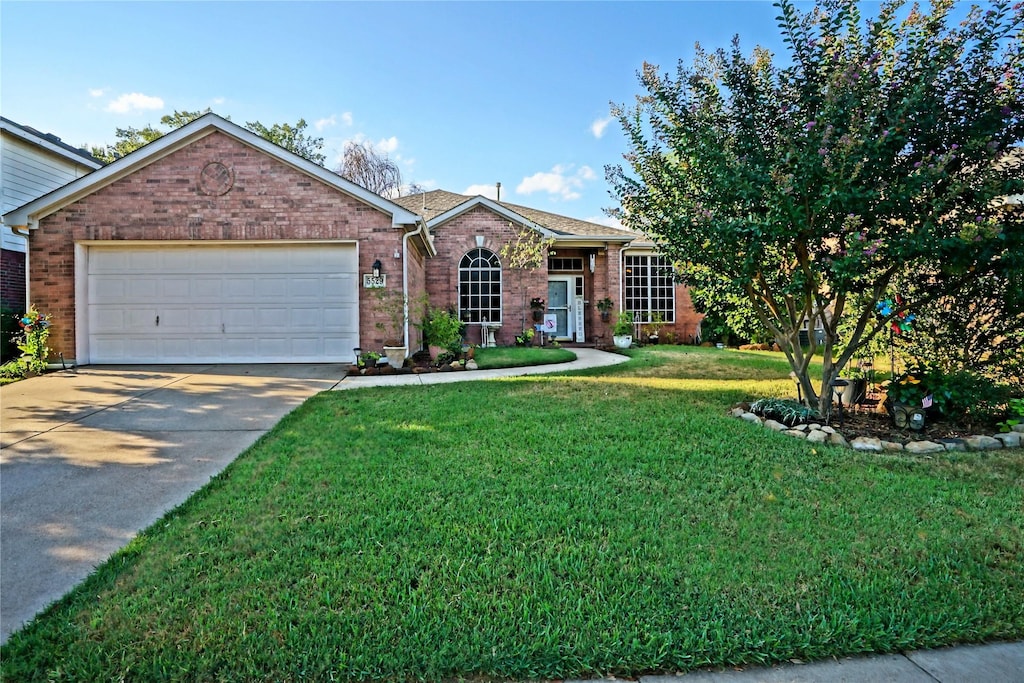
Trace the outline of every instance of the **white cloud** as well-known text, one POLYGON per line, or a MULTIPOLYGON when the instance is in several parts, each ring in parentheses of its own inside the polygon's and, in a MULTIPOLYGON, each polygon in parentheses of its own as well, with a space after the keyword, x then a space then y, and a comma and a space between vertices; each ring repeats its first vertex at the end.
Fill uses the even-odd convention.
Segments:
POLYGON ((492 200, 497 200, 497 189, 496 184, 474 184, 465 189, 461 194, 472 196, 481 195, 492 200))
POLYGON ((90 88, 88 91, 89 95, 94 98, 102 97, 105 94, 106 90, 102 88, 90 88))
POLYGON ((325 128, 334 126, 337 120, 335 115, 331 115, 331 116, 317 120, 314 124, 315 129, 319 132, 322 132, 325 128))
POLYGON ((226 98, 222 97, 217 97, 212 100, 212 104, 216 106, 220 106, 226 102, 226 98))
POLYGON ((585 221, 623 230, 627 230, 620 220, 606 215, 600 215, 602 216, 589 217, 584 219, 585 221))
POLYGON ((350 112, 344 112, 341 116, 343 123, 347 126, 353 126, 353 114, 350 112))
POLYGON ((611 123, 612 119, 610 117, 606 118, 601 118, 594 121, 591 125, 590 129, 595 138, 602 138, 608 125, 611 123))
POLYGON ((539 172, 523 179, 516 189, 516 193, 527 195, 537 192, 546 192, 554 198, 568 201, 581 198, 580 190, 584 187, 584 182, 594 180, 597 176, 590 167, 584 165, 572 173, 573 165, 555 165, 550 172, 539 172))
POLYGON ((128 113, 133 111, 150 110, 158 110, 164 108, 164 101, 158 97, 150 96, 139 93, 131 93, 129 94, 124 94, 109 103, 106 108, 107 111, 117 113, 128 113))
POLYGON ((396 151, 399 145, 397 137, 393 136, 389 138, 383 139, 372 145, 377 152, 391 155, 396 151))

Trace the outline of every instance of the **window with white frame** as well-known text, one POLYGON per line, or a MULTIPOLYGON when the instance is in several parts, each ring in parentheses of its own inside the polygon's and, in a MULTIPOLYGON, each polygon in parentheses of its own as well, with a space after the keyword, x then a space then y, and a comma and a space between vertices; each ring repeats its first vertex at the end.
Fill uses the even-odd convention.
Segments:
POLYGON ((481 248, 476 248, 467 253, 461 260, 459 267, 459 313, 462 321, 474 323, 486 322, 501 323, 501 266, 497 255, 492 251, 481 248))
POLYGON ((635 255, 627 254, 624 259, 624 275, 625 309, 635 313, 640 323, 650 323, 654 313, 660 313, 662 321, 670 323, 675 321, 675 291, 674 272, 671 264, 666 257, 655 255, 635 255))

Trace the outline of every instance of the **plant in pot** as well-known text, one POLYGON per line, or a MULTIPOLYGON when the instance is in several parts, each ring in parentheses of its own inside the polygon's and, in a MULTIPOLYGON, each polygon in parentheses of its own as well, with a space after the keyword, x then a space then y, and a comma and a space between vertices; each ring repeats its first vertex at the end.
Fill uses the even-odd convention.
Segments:
POLYGON ((651 322, 646 326, 645 331, 647 335, 647 342, 651 344, 659 344, 660 329, 666 324, 661 313, 656 311, 651 314, 651 322))
POLYGON ((392 367, 397 369, 402 367, 408 354, 408 348, 404 342, 405 334, 406 311, 409 304, 408 297, 401 292, 383 289, 375 291, 376 303, 375 310, 384 316, 375 323, 375 328, 384 334, 383 348, 384 355, 392 367))
POLYGON ((461 343, 464 324, 455 313, 445 309, 428 307, 419 326, 424 334, 424 342, 428 347, 432 361, 436 360, 439 354, 446 351, 456 356, 461 352, 461 343))
POLYGON ((606 297, 596 302, 596 307, 600 313, 601 320, 604 322, 608 322, 610 318, 610 312, 613 307, 613 302, 610 298, 606 297))
POLYGON ((860 403, 866 398, 867 388, 870 373, 860 365, 856 366, 852 366, 841 374, 841 379, 847 380, 848 384, 842 389, 842 401, 844 405, 851 406, 860 403))
POLYGON ((632 343, 632 336, 634 328, 633 314, 629 311, 621 311, 618 315, 617 320, 613 327, 613 342, 616 348, 626 349, 630 347, 632 343))

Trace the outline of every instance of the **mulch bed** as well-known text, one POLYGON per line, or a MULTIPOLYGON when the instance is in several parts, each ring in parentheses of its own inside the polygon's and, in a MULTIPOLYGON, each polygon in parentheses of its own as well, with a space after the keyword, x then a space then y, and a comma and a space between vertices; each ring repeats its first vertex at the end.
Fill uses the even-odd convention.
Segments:
POLYGON ((901 443, 948 438, 961 438, 973 435, 991 435, 1000 431, 995 420, 972 420, 964 417, 957 419, 930 413, 922 430, 918 431, 897 428, 889 414, 879 407, 877 401, 869 398, 865 404, 856 406, 853 411, 844 407, 843 423, 840 427, 837 413, 833 412, 831 425, 839 431, 849 440, 861 436, 877 438, 881 440, 901 443))

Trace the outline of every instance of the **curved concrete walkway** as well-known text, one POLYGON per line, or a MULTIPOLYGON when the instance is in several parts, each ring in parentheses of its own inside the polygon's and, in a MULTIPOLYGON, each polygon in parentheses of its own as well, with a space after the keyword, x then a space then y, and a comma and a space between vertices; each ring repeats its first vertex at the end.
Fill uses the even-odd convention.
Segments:
POLYGON ((342 390, 373 386, 426 385, 542 374, 577 370, 614 365, 628 361, 629 357, 621 354, 605 352, 591 348, 571 348, 578 358, 571 362, 537 366, 469 371, 435 372, 416 374, 375 375, 371 376, 351 375, 333 389, 342 390))

